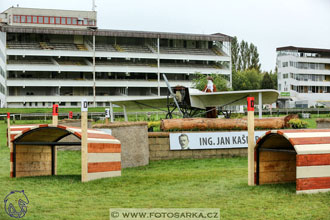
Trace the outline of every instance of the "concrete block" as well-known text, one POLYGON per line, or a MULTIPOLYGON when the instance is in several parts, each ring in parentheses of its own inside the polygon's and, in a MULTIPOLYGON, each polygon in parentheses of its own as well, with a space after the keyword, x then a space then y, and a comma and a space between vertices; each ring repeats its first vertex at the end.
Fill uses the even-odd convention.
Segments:
POLYGON ((159 157, 163 158, 164 157, 168 157, 169 155, 169 151, 156 151, 156 156, 159 157))
POLYGON ((156 141, 157 144, 160 144, 165 145, 163 144, 168 145, 169 145, 169 138, 157 138, 156 141))

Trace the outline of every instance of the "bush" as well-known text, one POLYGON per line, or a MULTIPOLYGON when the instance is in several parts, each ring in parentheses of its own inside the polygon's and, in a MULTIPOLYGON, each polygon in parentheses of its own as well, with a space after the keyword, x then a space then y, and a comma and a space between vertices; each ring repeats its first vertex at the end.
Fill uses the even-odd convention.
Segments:
POLYGON ((297 118, 293 119, 291 119, 288 123, 290 124, 291 128, 297 129, 302 128, 306 128, 308 124, 308 123, 297 118))

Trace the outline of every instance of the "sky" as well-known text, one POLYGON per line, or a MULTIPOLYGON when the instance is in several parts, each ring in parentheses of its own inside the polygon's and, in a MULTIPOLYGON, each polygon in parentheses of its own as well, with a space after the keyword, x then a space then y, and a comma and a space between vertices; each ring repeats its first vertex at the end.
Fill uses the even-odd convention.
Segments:
MULTIPOLYGON (((330 49, 330 0, 119 0, 95 0, 99 28, 104 29, 131 30, 201 34, 221 33, 237 37, 239 41, 244 40, 257 46, 260 57, 261 69, 265 71, 274 70, 276 61, 276 48, 286 46, 321 48, 330 49)), ((43 8, 77 10, 92 10, 93 0, 56 0, 52 1, 46 0, 0 0, 0 12, 12 6, 32 8, 43 8)))

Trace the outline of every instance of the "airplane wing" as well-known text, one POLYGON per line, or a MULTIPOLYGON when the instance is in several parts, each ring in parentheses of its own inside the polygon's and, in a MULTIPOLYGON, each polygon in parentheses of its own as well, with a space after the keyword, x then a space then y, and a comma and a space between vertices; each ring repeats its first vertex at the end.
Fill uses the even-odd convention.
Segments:
POLYGON ((196 108, 205 109, 206 107, 210 107, 226 105, 246 105, 248 96, 254 97, 255 101, 255 105, 259 103, 259 93, 263 94, 262 95, 262 104, 270 104, 275 103, 279 95, 278 91, 269 89, 265 90, 254 90, 232 91, 220 92, 206 93, 194 90, 190 94, 191 106, 196 108))
MULTIPOLYGON (((112 101, 113 104, 120 106, 125 106, 126 108, 133 109, 138 109, 143 110, 147 108, 153 108, 157 109, 162 108, 167 108, 167 96, 156 96, 154 97, 149 97, 139 98, 141 97, 135 98, 131 98, 129 97, 126 99, 116 101, 112 101)), ((170 98, 171 103, 173 99, 174 98, 170 98)))
MULTIPOLYGON (((201 109, 205 109, 206 107, 210 107, 226 105, 246 105, 247 100, 246 99, 247 96, 251 96, 255 98, 255 104, 259 104, 259 93, 263 94, 262 95, 262 104, 270 104, 275 103, 279 95, 278 91, 274 90, 255 90, 233 91, 220 92, 208 93, 202 92, 198 90, 193 89, 189 89, 190 99, 191 103, 191 107, 193 107, 201 109)), ((142 110, 146 108, 153 108, 158 109, 167 107, 167 96, 154 96, 156 97, 134 98, 127 97, 126 99, 116 101, 112 101, 112 103, 121 106, 125 105, 126 108, 140 109, 142 110)), ((174 98, 170 98, 171 103, 174 98)))

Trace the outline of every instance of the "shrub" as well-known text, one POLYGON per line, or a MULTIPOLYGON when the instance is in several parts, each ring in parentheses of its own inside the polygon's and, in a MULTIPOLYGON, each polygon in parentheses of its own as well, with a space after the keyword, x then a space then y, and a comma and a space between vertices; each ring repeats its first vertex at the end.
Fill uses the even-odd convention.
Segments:
POLYGON ((291 119, 288 123, 290 124, 291 128, 297 129, 302 128, 306 128, 308 124, 308 123, 297 118, 293 119, 291 119))
POLYGON ((148 122, 148 128, 153 127, 159 127, 161 123, 160 121, 150 121, 152 122, 148 122))

